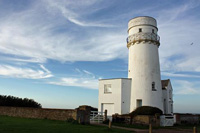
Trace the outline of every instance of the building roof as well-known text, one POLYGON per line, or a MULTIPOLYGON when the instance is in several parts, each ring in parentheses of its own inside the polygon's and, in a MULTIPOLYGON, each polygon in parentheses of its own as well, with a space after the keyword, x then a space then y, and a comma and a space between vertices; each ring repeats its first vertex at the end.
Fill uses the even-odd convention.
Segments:
POLYGON ((129 19, 129 21, 133 19, 145 17, 154 19, 156 22, 156 19, 150 16, 136 16, 136 17, 129 19))
POLYGON ((170 81, 170 79, 166 79, 168 80, 161 80, 162 88, 162 89, 166 89, 170 81))
POLYGON ((101 80, 113 80, 122 79, 131 80, 131 78, 112 78, 110 79, 98 79, 101 80))

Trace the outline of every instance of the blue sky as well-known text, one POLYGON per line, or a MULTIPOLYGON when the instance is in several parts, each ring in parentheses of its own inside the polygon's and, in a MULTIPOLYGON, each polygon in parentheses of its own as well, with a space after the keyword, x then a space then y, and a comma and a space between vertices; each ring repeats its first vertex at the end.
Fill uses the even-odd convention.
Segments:
POLYGON ((200 44, 199 40, 200 30, 200 1, 196 0, 169 0, 161 1, 155 0, 154 1, 146 0, 65 0, 0 0, 0 95, 11 95, 24 98, 26 97, 31 98, 41 103, 43 107, 52 108, 74 108, 85 104, 97 107, 98 101, 98 79, 107 78, 116 78, 127 77, 128 61, 128 50, 126 46, 127 30, 128 21, 132 18, 138 16, 151 16, 157 19, 159 31, 158 33, 161 38, 161 45, 159 48, 161 71, 162 79, 166 79, 170 78, 174 89, 174 108, 175 112, 179 112, 200 113, 200 108, 199 104, 200 98, 200 44))

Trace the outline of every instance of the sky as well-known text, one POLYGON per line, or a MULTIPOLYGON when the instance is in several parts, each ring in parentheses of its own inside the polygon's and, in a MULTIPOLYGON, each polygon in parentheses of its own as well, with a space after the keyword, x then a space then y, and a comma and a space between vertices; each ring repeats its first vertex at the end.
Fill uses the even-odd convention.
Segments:
POLYGON ((98 80, 112 78, 126 78, 128 74, 128 51, 126 44, 128 21, 133 18, 139 16, 149 16, 154 17, 157 21, 158 25, 160 40, 159 54, 162 79, 170 79, 173 87, 174 105, 174 112, 185 113, 200 113, 200 52, 200 43, 199 39, 200 35, 200 1, 196 0, 123 0, 39 0, 0 0, 0 95, 10 95, 25 98, 30 98, 42 104, 43 108, 76 108, 80 105, 89 105, 94 107, 98 107, 98 80))

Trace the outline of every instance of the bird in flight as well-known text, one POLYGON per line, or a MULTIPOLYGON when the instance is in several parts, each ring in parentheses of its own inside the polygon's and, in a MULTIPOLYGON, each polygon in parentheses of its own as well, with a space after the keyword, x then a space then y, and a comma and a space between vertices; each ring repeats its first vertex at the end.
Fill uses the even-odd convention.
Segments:
POLYGON ((189 44, 192 45, 193 45, 193 43, 189 44))

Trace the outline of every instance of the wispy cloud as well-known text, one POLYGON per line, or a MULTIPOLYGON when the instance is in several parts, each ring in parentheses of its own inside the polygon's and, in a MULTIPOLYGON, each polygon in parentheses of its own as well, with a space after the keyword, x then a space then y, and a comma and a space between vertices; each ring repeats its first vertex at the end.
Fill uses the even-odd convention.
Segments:
POLYGON ((80 21, 74 18, 69 17, 68 20, 75 24, 80 25, 78 26, 83 26, 88 27, 86 26, 91 27, 116 27, 113 25, 99 23, 93 23, 89 22, 88 24, 88 22, 80 21))
POLYGON ((169 9, 164 9, 159 12, 160 13, 158 17, 159 34, 161 37, 161 45, 159 49, 160 49, 161 69, 162 71, 181 72, 189 71, 190 72, 199 72, 200 55, 199 51, 200 47, 199 43, 198 36, 200 33, 197 29, 199 29, 200 27, 200 20, 197 14, 190 15, 192 10, 194 10, 199 6, 200 2, 198 1, 189 1, 191 2, 187 2, 182 5, 178 6, 174 6, 172 9, 168 10, 169 9), (191 27, 195 24, 195 28, 191 27), (193 45, 189 44, 193 43, 193 45))
POLYGON ((94 79, 82 78, 62 78, 58 81, 54 82, 49 82, 49 84, 51 84, 63 86, 71 86, 83 88, 90 89, 98 89, 98 80, 94 79))
POLYGON ((50 9, 52 12, 52 8, 56 9, 69 21, 79 26, 88 27, 113 27, 113 25, 101 23, 83 19, 81 21, 82 15, 84 15, 89 14, 97 10, 94 8, 90 8, 94 4, 98 2, 97 0, 86 0, 86 2, 76 1, 71 2, 67 1, 55 1, 49 0, 47 1, 46 1, 50 7, 47 9, 50 9), (89 8, 91 9, 88 11, 90 12, 84 10, 80 10, 83 12, 78 11, 81 9, 79 8, 83 8, 85 9, 89 8), (74 10, 78 8, 80 9, 75 11, 74 10), (82 3, 81 5, 79 4, 82 3))
MULTIPOLYGON (((53 8, 48 7, 49 5, 42 1, 39 5, 36 1, 36 3, 28 9, 17 12, 12 12, 2 16, 0 20, 0 49, 1 53, 9 55, 14 55, 9 59, 15 61, 42 63, 49 59, 57 60, 62 62, 71 61, 104 61, 111 60, 117 58, 124 58, 126 55, 126 49, 124 46, 126 36, 119 32, 114 31, 110 29, 103 28, 101 32, 95 32, 93 28, 93 30, 79 30, 79 27, 71 28, 71 24, 66 21, 64 16, 57 14, 58 11, 53 8), (72 33, 71 31, 75 30, 78 28, 78 32, 72 33), (80 32, 80 34, 76 33, 80 32)), ((84 26, 98 26, 107 27, 106 24, 101 23, 97 23, 93 21, 89 22, 82 17, 83 21, 78 21, 80 20, 74 18, 81 16, 80 14, 75 12, 71 10, 68 4, 63 4, 59 2, 51 1, 47 1, 47 3, 53 3, 53 6, 56 5, 56 9, 63 10, 64 14, 67 14, 68 20, 72 20, 78 24, 84 26)), ((88 2, 87 6, 92 6, 91 4, 95 2, 88 2)), ((73 6, 77 5, 73 2, 70 3, 74 3, 73 6)), ((84 13, 88 14, 89 12, 84 13)))
POLYGON ((171 72, 161 72, 161 75, 171 77, 178 77, 191 78, 200 78, 200 76, 196 75, 188 74, 183 74, 171 72))
POLYGON ((179 75, 173 72, 186 72, 184 71, 200 72, 200 66, 199 68, 200 60, 199 51, 200 45, 198 40, 200 32, 200 20, 197 14, 190 15, 192 10, 199 6, 199 2, 197 1, 186 2, 182 5, 170 7, 167 6, 157 12, 159 6, 155 8, 150 7, 143 9, 136 13, 134 9, 131 12, 127 13, 123 19, 118 16, 110 15, 109 18, 102 16, 96 19, 95 13, 104 9, 104 6, 98 4, 99 0, 73 1, 68 1, 60 0, 62 1, 44 0, 44 1, 32 3, 29 8, 19 11, 0 14, 0 52, 6 55, 13 55, 6 58, 5 60, 19 62, 44 63, 50 59, 62 62, 71 61, 69 62, 80 61, 108 61, 119 58, 122 59, 127 59, 128 53, 125 42, 127 35, 124 28, 112 27, 113 21, 119 25, 126 24, 129 19, 143 12, 150 13, 157 18, 159 29, 159 34, 161 37, 160 55, 161 63, 161 70, 172 73, 164 73, 171 76, 188 77, 185 74, 179 75), (175 55, 182 55, 178 58, 174 58, 175 55), (195 28, 191 27, 195 24, 195 28), (193 46, 189 44, 194 43, 193 46))
POLYGON ((37 70, 36 70, 29 68, 25 68, 15 67, 7 65, 0 65, 0 75, 2 76, 16 78, 34 79, 43 79, 53 77, 53 76, 49 70, 42 65, 39 66, 43 69, 37 70))
POLYGON ((200 83, 198 82, 192 82, 184 80, 174 80, 173 83, 175 86, 174 85, 175 90, 174 90, 175 92, 173 93, 180 95, 195 95, 193 94, 198 95, 200 94, 200 83))
POLYGON ((165 22, 160 25, 162 26, 169 23, 173 22, 179 18, 180 16, 184 16, 185 13, 191 9, 192 9, 198 6, 199 5, 199 1, 198 4, 196 1, 195 3, 192 1, 188 1, 190 2, 187 2, 181 5, 172 7, 171 8, 170 10, 166 9, 160 10, 158 18, 158 20, 165 20, 165 22))
POLYGON ((0 56, 0 57, 2 61, 5 61, 12 62, 10 61, 14 62, 18 62, 19 64, 19 62, 30 63, 45 63, 46 61, 46 59, 44 58, 26 58, 14 57, 10 57, 0 56))
POLYGON ((94 74, 86 70, 74 69, 80 74, 78 75, 77 76, 73 78, 72 76, 60 78, 58 81, 54 81, 48 82, 48 84, 52 84, 62 86, 71 86, 83 88, 90 89, 98 89, 98 80, 99 79, 95 78, 94 74))

